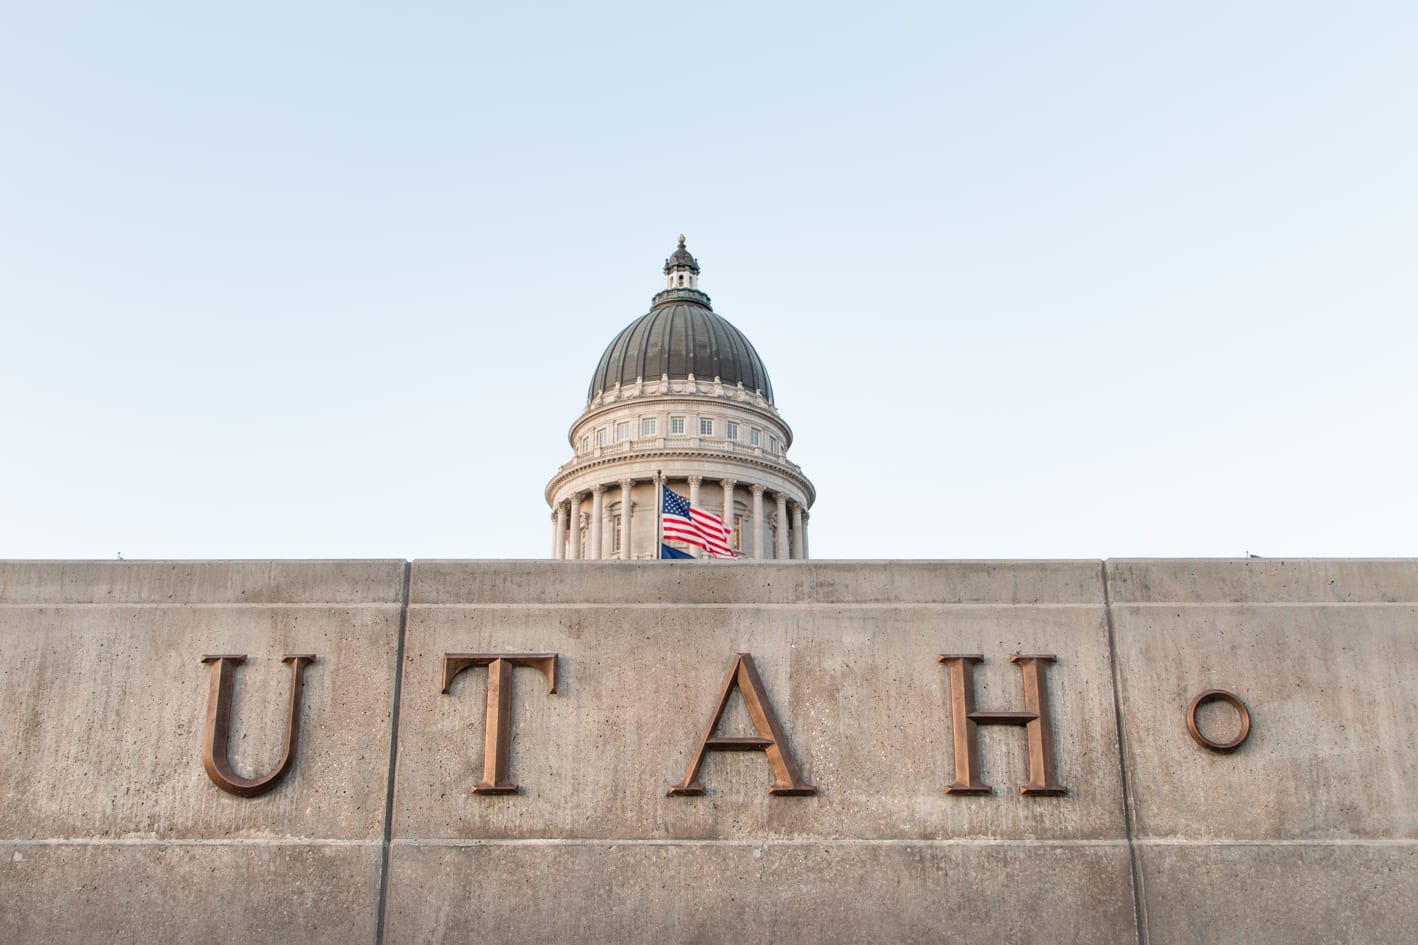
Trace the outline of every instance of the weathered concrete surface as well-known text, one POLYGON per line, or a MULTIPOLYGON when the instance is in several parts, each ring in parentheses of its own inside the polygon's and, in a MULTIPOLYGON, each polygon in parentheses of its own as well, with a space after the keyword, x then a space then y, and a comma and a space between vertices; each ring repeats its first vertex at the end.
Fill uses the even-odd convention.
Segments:
MULTIPOLYGON (((492 936, 528 942, 833 942, 1406 943, 1418 919, 1418 561, 1267 561, 1055 562, 415 562, 405 605, 405 562, 0 562, 0 942, 379 942, 380 901, 387 903, 383 942, 458 941, 492 936), (1057 654, 1047 676, 1061 797, 1022 797, 1026 743, 1021 729, 982 727, 981 763, 993 797, 945 796, 953 771, 948 677, 938 653, 981 653, 976 700, 983 711, 1022 708, 1016 652, 1057 654), (711 754, 702 774, 706 797, 666 797, 667 786, 681 780, 734 653, 751 652, 814 797, 769 797, 770 768, 760 753, 711 754), (212 653, 248 653, 238 674, 233 759, 244 773, 265 772, 278 756, 290 676, 280 656, 311 651, 298 759, 288 780, 263 798, 237 799, 209 783, 199 763, 212 653), (439 694, 445 652, 558 652, 560 692, 549 696, 535 670, 515 671, 511 771, 519 796, 469 795, 482 766, 486 670, 468 670, 439 694), (1183 714, 1190 697, 1208 687, 1237 690, 1254 714, 1252 739, 1233 755, 1211 754, 1190 741, 1183 714), (399 737, 390 845, 383 816, 396 712, 399 737)), ((736 696, 720 734, 747 734, 748 718, 736 696)), ((1203 717, 1204 728, 1222 736, 1234 722, 1220 706, 1203 717)))
MULTIPOLYGON (((1069 878, 1032 902, 1042 930, 1096 911, 1092 942, 1131 934, 1132 909, 1101 571, 1096 563, 765 563, 750 567, 594 562, 484 564, 415 562, 411 579, 390 887, 391 940, 409 941, 481 927, 499 927, 530 902, 546 916, 518 928, 533 941, 558 941, 584 919, 577 941, 724 940, 746 931, 755 939, 797 926, 798 940, 923 941, 952 927, 942 916, 958 912, 961 928, 988 928, 989 901, 1038 850, 1038 876, 1056 868, 1069 878), (984 777, 998 789, 991 797, 945 796, 953 772, 948 677, 939 653, 983 653, 976 686, 981 709, 1021 708, 1021 675, 1008 656, 1020 652, 1058 655, 1049 675, 1059 779, 1071 790, 1067 797, 1022 797, 1016 788, 1027 780, 1023 729, 982 728, 984 777), (667 787, 682 780, 733 655, 751 652, 806 780, 819 788, 813 797, 769 797, 770 768, 761 753, 712 753, 702 775, 705 797, 667 797, 667 787), (523 792, 513 797, 469 794, 482 769, 487 671, 467 671, 441 696, 440 661, 448 653, 559 653, 558 695, 530 668, 515 671, 511 773, 523 792), (607 898, 606 877, 582 873, 616 850, 624 898, 607 898), (754 880, 748 850, 772 852, 772 881, 754 880), (432 892, 442 904, 430 927, 418 904, 432 892), (466 845, 469 837, 513 842, 466 845), (974 839, 994 845, 935 843, 974 839)), ((720 734, 753 734, 737 696, 720 734)))
POLYGON ((1414 941, 1418 919, 1418 844, 1353 843, 1261 843, 1251 844, 1143 844, 1138 848, 1147 885, 1147 921, 1150 945, 1266 945, 1282 943, 1286 945, 1405 945, 1414 941))
MULTIPOLYGON (((715 569, 665 565, 659 587, 630 587, 638 603, 626 606, 605 591, 643 579, 647 569, 634 562, 563 562, 532 570, 519 586, 502 585, 497 601, 456 603, 456 591, 487 566, 416 563, 412 574, 394 830, 399 837, 763 838, 778 837, 1102 839, 1124 837, 1106 630, 1097 565, 978 567, 968 602, 942 569, 889 563, 817 568, 810 561, 715 569), (984 773, 998 789, 993 797, 947 797, 942 789, 952 776, 948 677, 938 653, 984 653, 977 684, 980 707, 1014 709, 1022 704, 1020 673, 1007 659, 1018 651, 1057 653, 1050 675, 1059 776, 1072 792, 1065 798, 1020 797, 1016 787, 1027 780, 1023 730, 982 729, 984 773), (668 785, 680 782, 736 652, 751 652, 815 797, 769 797, 770 769, 761 753, 712 753, 702 777, 708 797, 666 797, 668 785), (514 797, 471 796, 468 790, 481 772, 487 671, 465 671, 448 695, 439 694, 440 660, 448 652, 557 652, 560 694, 552 697, 534 669, 516 671, 512 773, 523 793, 514 797), (594 573, 604 602, 546 605, 548 575, 594 573), (812 587, 894 586, 902 605, 812 599, 812 587), (1036 599, 1041 588, 1062 602, 1006 605, 999 600, 1036 599), (756 603, 762 596, 798 603, 756 603)), ((745 715, 727 718, 722 734, 752 734, 745 715)))
POLYGON ((245 945, 282 942, 363 943, 374 942, 380 861, 379 842, 355 845, 306 842, 274 844, 251 840, 233 843, 133 842, 37 844, 13 845, 0 841, 0 942, 42 945, 153 945, 158 942, 245 945))
MULTIPOLYGON (((1418 811, 1413 786, 1418 780, 1418 561, 1123 561, 1107 563, 1117 647, 1125 751, 1147 922, 1153 941, 1278 943, 1352 941, 1409 941, 1418 922, 1413 866, 1418 848, 1418 811), (1210 688, 1232 689, 1247 703, 1254 721, 1250 740, 1233 754, 1216 754, 1196 746, 1185 728, 1185 710, 1193 695, 1210 688), (1212 920, 1204 925, 1194 921, 1202 909, 1212 920)), ((1221 706, 1202 721, 1219 738, 1235 731, 1234 712, 1221 706)))
POLYGON ((759 942, 903 945, 1037 943, 1068 945, 1127 945, 1136 941, 1125 843, 1072 846, 1051 844, 877 843, 851 841, 675 842, 497 843, 456 846, 396 844, 392 853, 392 881, 386 939, 389 944, 479 941, 515 929, 508 938, 533 945, 560 943, 759 942))
POLYGON ((330 928, 372 927, 370 889, 377 889, 404 564, 396 562, 0 563, 0 732, 0 840, 27 841, 0 873, 0 895, 7 925, 26 931, 5 941, 95 941, 121 930, 162 929, 151 941, 183 941, 198 930, 231 941, 287 912, 287 925, 298 927, 301 897, 316 889, 322 904, 361 900, 365 915, 346 917, 330 928), (269 771, 281 754, 290 676, 282 655, 314 652, 319 659, 306 673, 304 717, 295 768, 273 793, 245 800, 220 791, 207 778, 199 760, 211 673, 199 660, 208 653, 248 654, 248 663, 237 671, 231 760, 247 775, 269 771), (270 840, 306 844, 271 848, 270 840), (192 841, 222 841, 226 846, 208 847, 192 841), (203 901, 196 912, 182 904, 203 901))
POLYGON ((424 606, 486 602, 510 605, 545 604, 637 604, 661 606, 684 604, 790 603, 989 604, 1098 605, 1102 599, 1098 561, 774 561, 752 562, 480 561, 476 562, 420 560, 413 566, 418 584, 417 602, 424 606))

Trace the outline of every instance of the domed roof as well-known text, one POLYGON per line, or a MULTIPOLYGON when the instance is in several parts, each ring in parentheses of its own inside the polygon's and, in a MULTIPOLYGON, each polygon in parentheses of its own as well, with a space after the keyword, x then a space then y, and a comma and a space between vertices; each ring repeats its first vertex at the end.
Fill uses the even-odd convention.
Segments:
POLYGON ((639 379, 653 383, 664 375, 680 381, 692 375, 703 382, 717 379, 732 387, 741 382, 748 391, 760 390, 771 405, 773 401, 772 386, 762 360, 745 335, 711 309, 709 297, 696 289, 664 289, 654 297, 651 310, 621 331, 610 343, 600 358, 588 390, 588 401, 613 386, 634 384, 639 379))
POLYGON ((701 270, 695 258, 687 251, 684 236, 680 235, 678 241, 678 248, 666 261, 662 272, 667 274, 676 269, 684 269, 698 274, 701 270))

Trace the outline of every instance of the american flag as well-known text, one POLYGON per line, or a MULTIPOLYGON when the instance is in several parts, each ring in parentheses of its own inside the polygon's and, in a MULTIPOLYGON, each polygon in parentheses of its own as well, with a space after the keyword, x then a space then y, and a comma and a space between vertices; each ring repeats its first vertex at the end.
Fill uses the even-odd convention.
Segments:
POLYGON ((664 539, 675 539, 701 548, 718 558, 733 558, 737 556, 729 543, 730 535, 720 517, 702 509, 691 506, 687 500, 666 487, 663 491, 661 522, 664 539))

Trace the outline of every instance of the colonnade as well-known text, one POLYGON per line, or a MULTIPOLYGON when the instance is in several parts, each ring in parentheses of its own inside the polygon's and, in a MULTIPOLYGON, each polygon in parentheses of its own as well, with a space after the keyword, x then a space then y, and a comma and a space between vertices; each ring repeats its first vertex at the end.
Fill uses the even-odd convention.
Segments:
MULTIPOLYGON (((636 512, 633 494, 636 483, 659 484, 659 479, 624 479, 613 485, 597 484, 587 490, 577 491, 558 504, 553 512, 552 558, 559 559, 581 559, 583 527, 586 538, 584 556, 588 559, 615 558, 632 559, 632 538, 640 529, 656 527, 657 511, 654 505, 658 492, 636 512), (612 553, 603 555, 606 521, 618 490, 619 518, 608 523, 611 529, 619 529, 619 534, 612 533, 612 553), (582 525, 583 509, 588 496, 590 508, 582 525)), ((747 536, 740 536, 739 556, 748 559, 806 559, 808 555, 807 525, 810 515, 800 501, 779 490, 772 490, 761 484, 728 479, 719 480, 720 502, 717 507, 701 500, 702 475, 682 477, 687 481, 690 505, 719 514, 731 530, 735 519, 734 498, 740 487, 749 489, 751 502, 747 536), (774 502, 777 526, 772 547, 768 547, 765 496, 774 502)))

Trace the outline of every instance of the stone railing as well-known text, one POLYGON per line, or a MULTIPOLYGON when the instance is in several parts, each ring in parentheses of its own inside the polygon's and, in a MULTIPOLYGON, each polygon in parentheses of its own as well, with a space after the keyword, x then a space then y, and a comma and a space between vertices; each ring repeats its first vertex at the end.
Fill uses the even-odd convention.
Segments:
POLYGON ((653 452, 674 451, 695 452, 707 450, 733 456, 768 460, 801 474, 801 467, 786 458, 781 451, 774 453, 761 446, 751 446, 738 441, 723 438, 690 436, 659 436, 625 440, 589 449, 578 454, 558 469, 558 474, 587 463, 602 459, 653 452))

